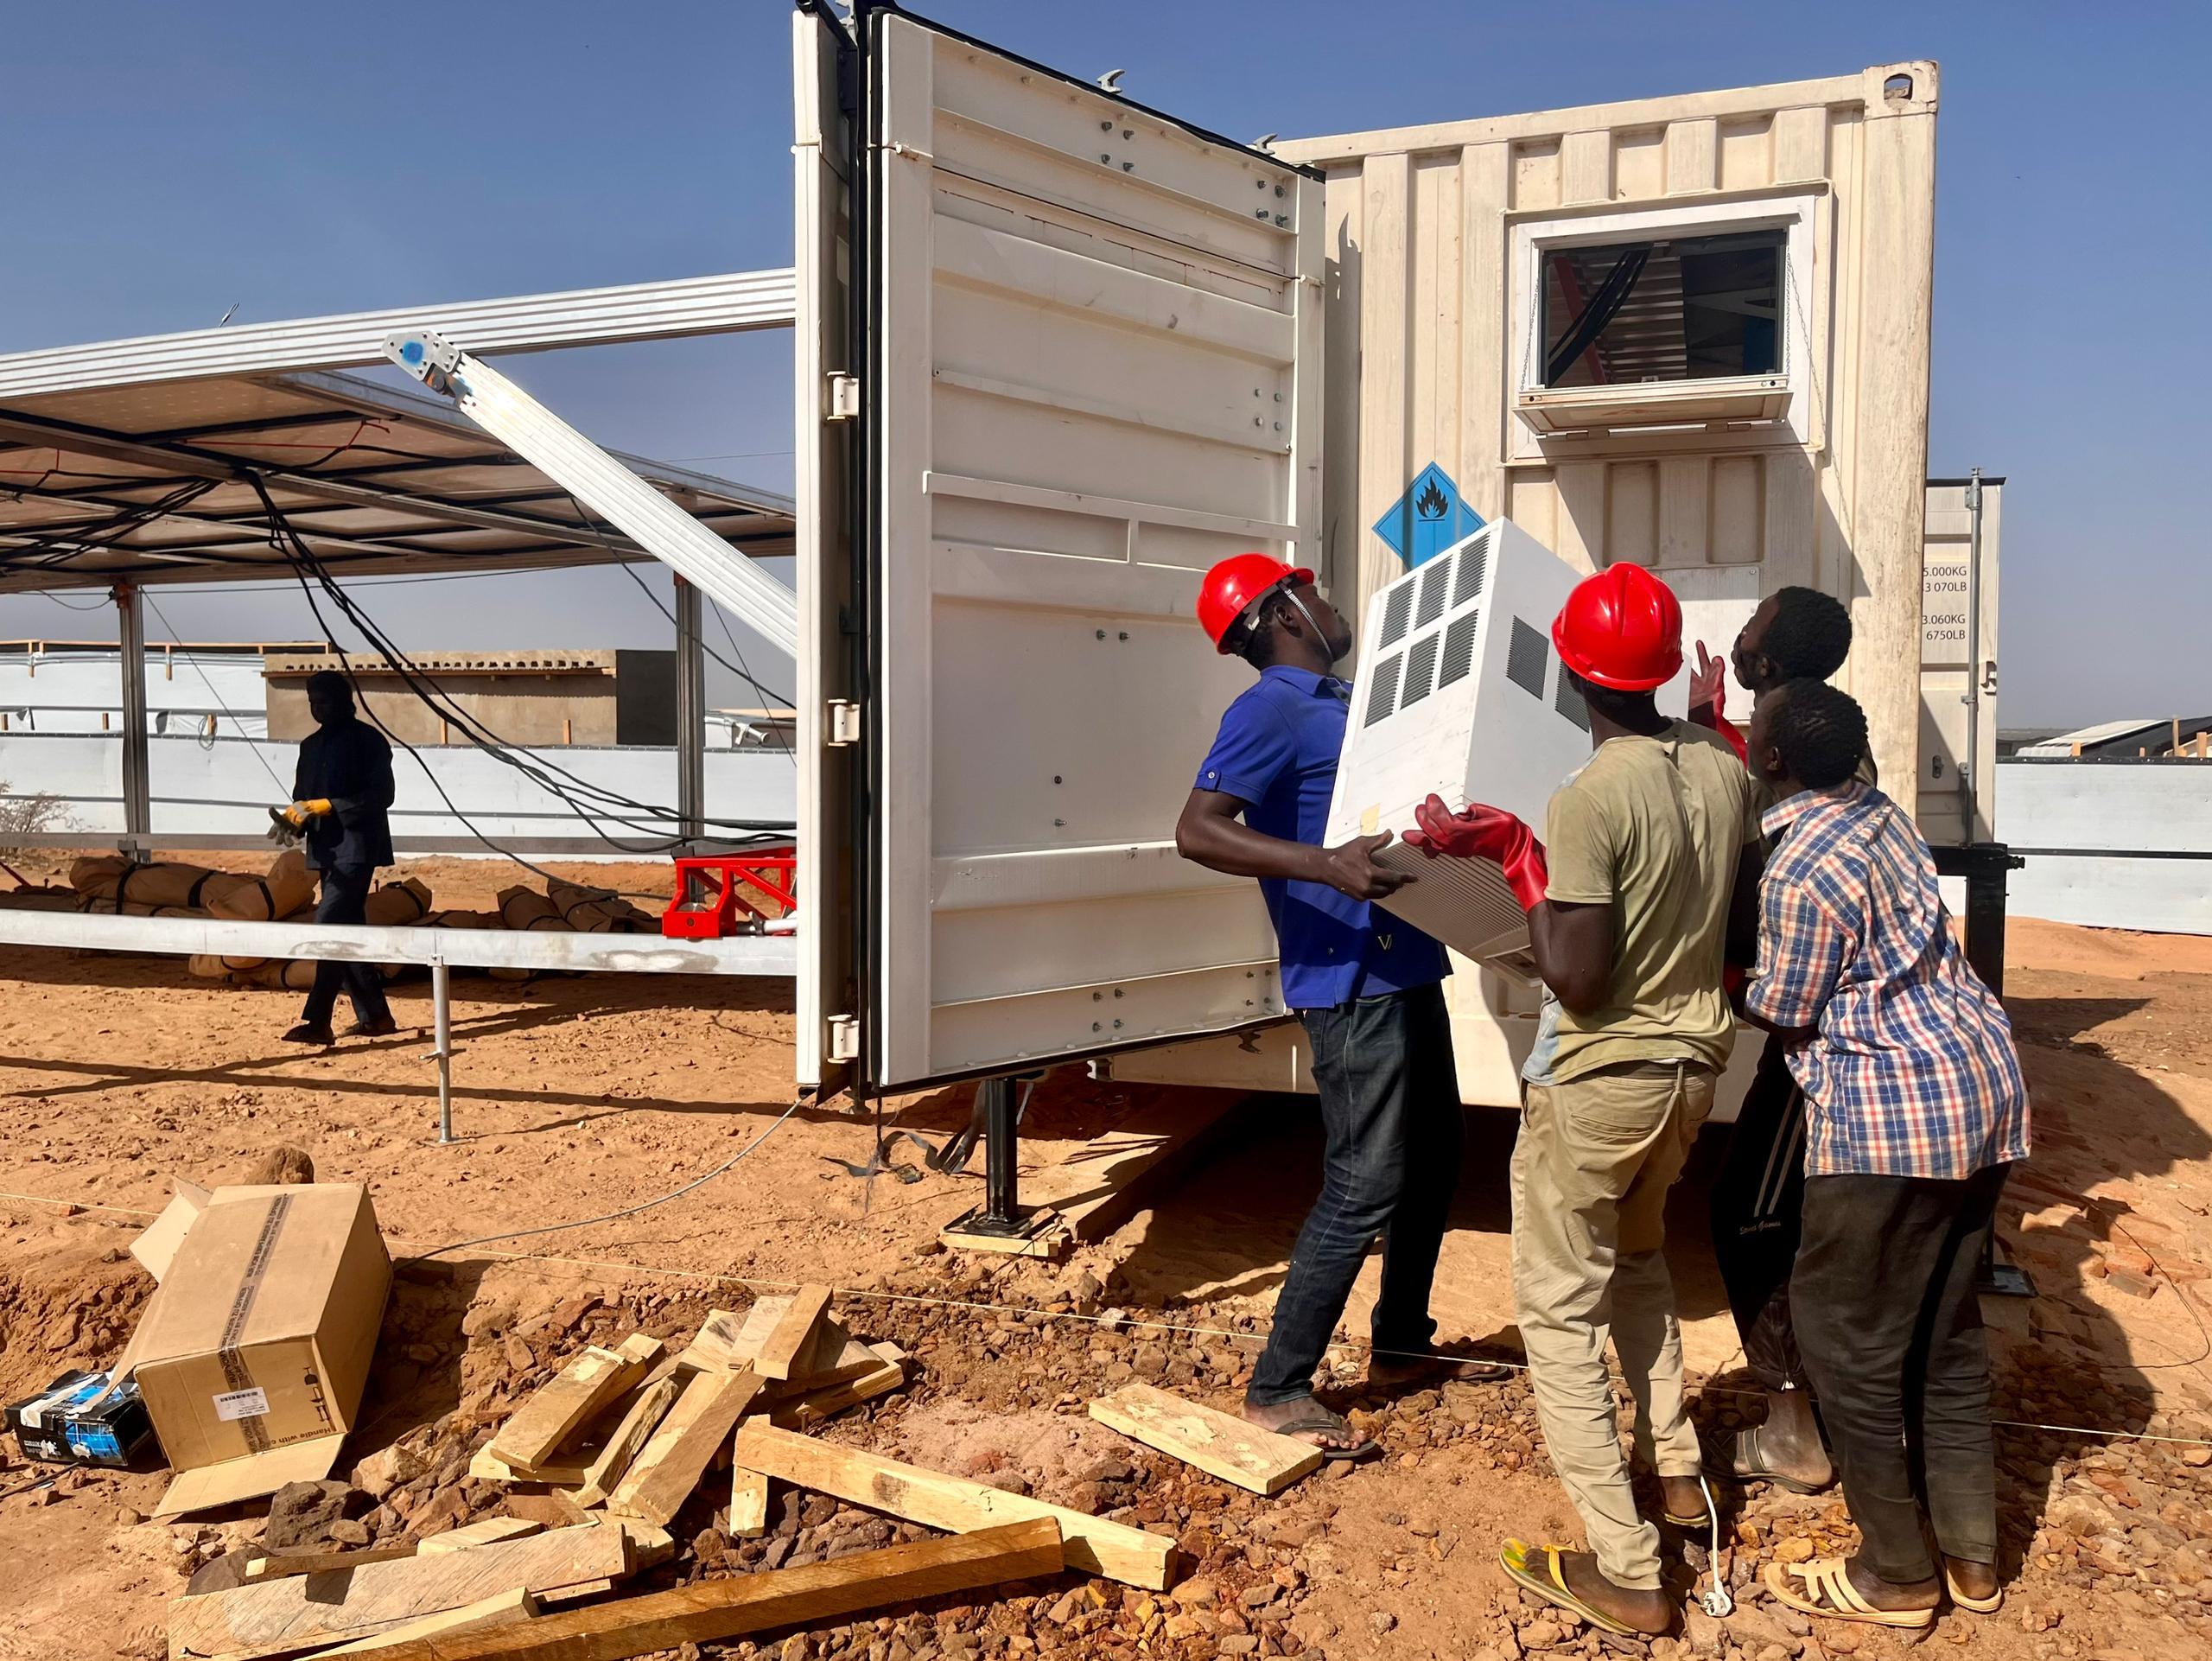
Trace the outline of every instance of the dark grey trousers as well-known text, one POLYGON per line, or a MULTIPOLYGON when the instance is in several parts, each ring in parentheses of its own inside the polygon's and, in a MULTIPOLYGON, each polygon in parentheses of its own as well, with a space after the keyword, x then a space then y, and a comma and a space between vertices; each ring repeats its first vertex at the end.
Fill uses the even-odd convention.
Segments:
POLYGON ((1922 1524, 1947 1557, 1993 1565, 1998 1543, 1988 1359, 1976 1288, 1982 1252, 2009 1167, 2000 1164, 1960 1181, 1858 1174, 1810 1176, 1805 1185, 1802 1236, 1789 1292, 1797 1338, 1815 1390, 1852 1518, 1861 1531, 1867 1566, 1891 1582, 1923 1581, 1936 1575, 1922 1524))

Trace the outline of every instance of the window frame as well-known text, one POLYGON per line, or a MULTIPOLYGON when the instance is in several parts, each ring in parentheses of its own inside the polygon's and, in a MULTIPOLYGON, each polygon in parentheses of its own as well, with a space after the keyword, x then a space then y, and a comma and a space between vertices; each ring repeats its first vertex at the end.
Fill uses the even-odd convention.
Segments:
POLYGON ((1600 444, 1649 446, 1662 438, 1710 441, 1717 426, 1732 444, 1821 446, 1827 318, 1819 303, 1827 192, 1795 185, 1788 192, 1592 213, 1548 211, 1511 223, 1510 359, 1507 391, 1508 461, 1541 462, 1600 444), (1551 250, 1734 233, 1761 229, 1783 230, 1781 370, 1778 374, 1648 382, 1597 387, 1549 388, 1542 385, 1542 261, 1551 250), (1582 410, 1603 416, 1603 424, 1576 423, 1582 410))

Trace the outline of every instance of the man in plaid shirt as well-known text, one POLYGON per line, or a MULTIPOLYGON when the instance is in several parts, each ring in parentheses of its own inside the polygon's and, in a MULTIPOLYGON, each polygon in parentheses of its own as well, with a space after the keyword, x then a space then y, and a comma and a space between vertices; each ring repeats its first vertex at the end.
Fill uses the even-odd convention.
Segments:
POLYGON ((1927 847, 1903 808, 1853 776, 1866 748, 1866 718, 1853 699, 1823 682, 1797 679, 1762 697, 1751 723, 1750 766, 1776 788, 1764 827, 1775 843, 1762 881, 1759 964, 1744 999, 1746 1016, 1783 1039, 1808 1107, 1803 1235, 1789 1285, 1796 1324, 1863 1544, 1856 1558, 1768 1568, 1769 1590, 1806 1613, 1896 1626, 1926 1626, 1945 1589, 1957 1606, 1986 1613, 2000 1602, 1987 1359, 1974 1282, 2008 1168, 2028 1153, 2028 1099, 2005 1014, 1955 944, 1927 847), (1942 1570, 1923 1539, 1923 1508, 1942 1570))

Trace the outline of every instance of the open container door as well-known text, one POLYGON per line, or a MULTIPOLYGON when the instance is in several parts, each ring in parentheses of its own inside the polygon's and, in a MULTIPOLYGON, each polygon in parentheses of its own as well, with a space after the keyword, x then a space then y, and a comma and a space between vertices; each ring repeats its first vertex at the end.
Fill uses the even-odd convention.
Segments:
POLYGON ((799 644, 796 655, 798 754, 797 907, 799 965, 795 990, 797 1083, 817 1091, 842 1083, 851 1057, 850 1013, 855 1009, 854 752, 832 710, 853 700, 853 645, 843 626, 854 600, 852 528, 854 426, 837 391, 857 349, 851 277, 852 159, 857 59, 849 36, 826 8, 808 5, 793 15, 795 215, 795 544, 799 644))
POLYGON ((1208 873, 1177 856, 1172 830, 1220 711, 1251 681, 1249 667, 1216 654, 1192 620, 1200 574, 1221 557, 1255 548, 1307 565, 1318 557, 1323 251, 1319 177, 900 12, 863 5, 868 150, 863 219, 867 293, 864 745, 869 789, 860 1048, 868 1084, 886 1088, 992 1073, 1280 1016, 1274 939, 1254 884, 1208 873))

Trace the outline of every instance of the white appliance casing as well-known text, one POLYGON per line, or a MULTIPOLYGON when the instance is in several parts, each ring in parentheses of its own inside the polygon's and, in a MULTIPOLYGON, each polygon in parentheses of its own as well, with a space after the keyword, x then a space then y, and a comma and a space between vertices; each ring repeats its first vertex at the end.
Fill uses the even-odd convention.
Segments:
MULTIPOLYGON (((1455 809, 1479 801, 1513 813, 1541 831, 1550 795, 1592 753, 1586 716, 1551 644, 1548 626, 1582 575, 1516 525, 1500 519, 1376 592, 1366 603, 1359 665, 1330 815, 1327 842, 1414 828, 1414 809, 1433 792, 1455 809)), ((1497 867, 1485 861, 1433 860, 1394 841, 1377 859, 1416 878, 1381 904, 1465 955, 1525 979, 1533 977, 1524 915, 1497 867)))

